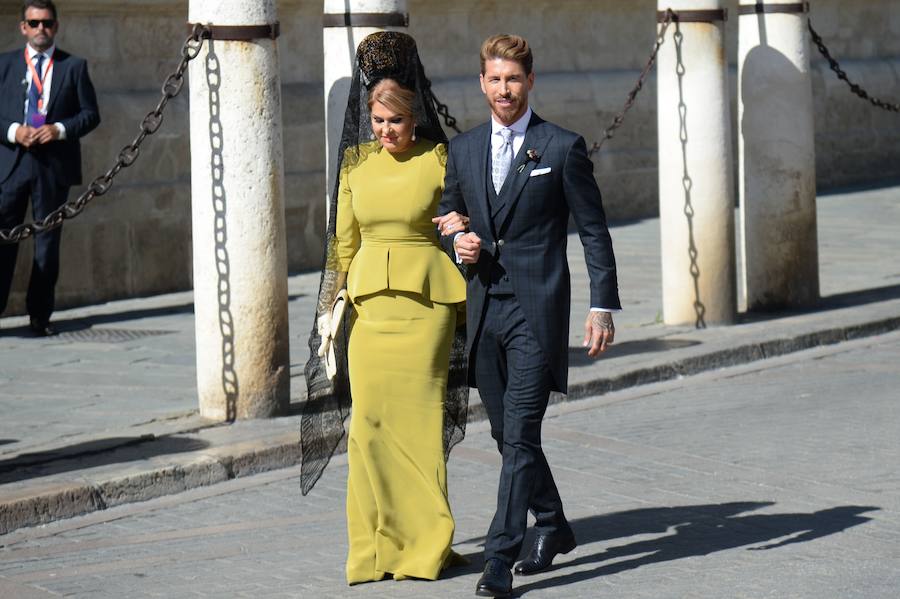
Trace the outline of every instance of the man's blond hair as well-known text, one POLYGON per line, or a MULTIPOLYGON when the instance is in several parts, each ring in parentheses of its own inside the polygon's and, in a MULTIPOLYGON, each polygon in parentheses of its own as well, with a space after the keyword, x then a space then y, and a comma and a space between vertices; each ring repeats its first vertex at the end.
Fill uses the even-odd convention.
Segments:
POLYGON ((484 74, 486 62, 495 59, 501 59, 515 61, 522 65, 527 76, 531 74, 533 65, 533 58, 531 48, 523 37, 512 34, 498 34, 487 38, 481 46, 480 57, 481 73, 484 74))

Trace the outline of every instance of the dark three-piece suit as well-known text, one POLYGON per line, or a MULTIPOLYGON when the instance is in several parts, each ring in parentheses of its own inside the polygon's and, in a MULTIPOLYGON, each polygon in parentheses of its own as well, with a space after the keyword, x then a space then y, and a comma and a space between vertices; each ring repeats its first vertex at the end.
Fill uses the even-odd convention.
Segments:
MULTIPOLYGON (((42 219, 66 201, 70 187, 82 182, 80 139, 96 127, 100 121, 95 91, 89 76, 86 62, 58 48, 54 49, 52 79, 46 109, 46 124, 62 123, 67 137, 28 149, 8 141, 7 133, 12 123, 23 123, 27 89, 26 66, 23 48, 0 54, 0 228, 7 229, 22 223, 26 216, 27 205, 30 198, 34 219, 42 219)), ((54 306, 55 286, 59 270, 60 229, 36 235, 34 258, 26 303, 30 317, 39 322, 48 322, 54 306)), ((14 272, 18 248, 16 244, 0 244, 0 314, 5 309, 14 272)))
MULTIPOLYGON (((522 145, 498 194, 491 182, 491 123, 486 123, 451 140, 444 192, 438 213, 458 212, 470 218, 469 229, 482 239, 478 262, 467 267, 467 317, 470 385, 478 388, 502 457, 497 509, 485 542, 485 559, 499 558, 509 566, 517 559, 525 533, 529 508, 535 516, 538 534, 571 534, 562 503, 541 446, 541 423, 551 391, 566 392, 569 343, 570 278, 566 255, 568 216, 573 215, 583 244, 590 281, 591 307, 620 309, 613 250, 600 195, 583 137, 531 115, 522 145)), ((442 237, 442 244, 452 253, 453 237, 442 237)))

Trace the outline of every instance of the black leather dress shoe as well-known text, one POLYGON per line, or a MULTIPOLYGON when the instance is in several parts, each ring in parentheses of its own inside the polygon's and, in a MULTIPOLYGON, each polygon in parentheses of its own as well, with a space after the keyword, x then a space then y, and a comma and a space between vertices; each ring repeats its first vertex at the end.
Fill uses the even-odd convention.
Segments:
POLYGON ((549 535, 540 535, 536 538, 529 554, 515 566, 515 573, 523 575, 538 573, 550 567, 555 556, 559 554, 566 554, 573 550, 577 545, 574 535, 558 533, 549 535))
POLYGON ((31 318, 29 324, 29 329, 36 337, 45 337, 57 335, 56 329, 50 325, 50 323, 31 318))
POLYGON ((495 558, 490 558, 485 564, 484 572, 478 581, 476 587, 476 595, 482 597, 490 597, 505 598, 510 596, 512 591, 512 575, 508 567, 499 559, 495 558))

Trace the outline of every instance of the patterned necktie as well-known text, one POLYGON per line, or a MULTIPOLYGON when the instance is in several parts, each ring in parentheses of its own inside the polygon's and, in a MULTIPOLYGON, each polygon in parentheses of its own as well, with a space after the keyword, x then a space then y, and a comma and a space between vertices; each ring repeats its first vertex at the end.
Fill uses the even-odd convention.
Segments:
POLYGON ((503 139, 503 144, 496 151, 492 160, 492 180, 496 193, 499 194, 511 166, 514 157, 513 148, 513 138, 514 132, 508 128, 504 128, 499 131, 503 139))
MULTIPOLYGON (((38 90, 38 86, 34 80, 34 75, 32 72, 32 80, 28 95, 28 106, 26 114, 26 123, 31 126, 32 122, 32 117, 39 113, 39 102, 41 95, 38 90)), ((39 79, 41 77, 43 64, 45 57, 42 53, 37 55, 37 61, 35 65, 35 70, 39 79)))

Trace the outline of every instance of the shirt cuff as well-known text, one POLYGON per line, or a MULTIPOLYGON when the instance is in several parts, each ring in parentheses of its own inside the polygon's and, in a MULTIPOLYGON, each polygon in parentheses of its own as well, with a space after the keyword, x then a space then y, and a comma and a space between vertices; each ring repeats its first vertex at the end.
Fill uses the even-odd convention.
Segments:
POLYGON ((615 309, 596 307, 591 307, 590 310, 592 312, 600 312, 617 313, 623 311, 620 309, 615 309))
POLYGON ((455 244, 457 240, 460 236, 465 234, 465 232, 460 231, 455 234, 453 238, 454 255, 455 255, 456 264, 460 264, 463 262, 462 261, 455 249, 455 244))
POLYGON ((11 144, 16 144, 16 133, 18 129, 21 125, 20 123, 12 123, 9 127, 7 133, 7 141, 11 144))
POLYGON ((65 140, 66 138, 66 129, 65 127, 62 123, 58 122, 53 124, 57 129, 59 133, 58 140, 65 140))

